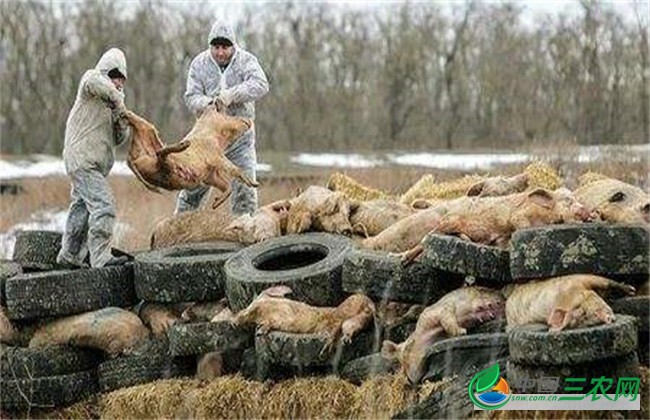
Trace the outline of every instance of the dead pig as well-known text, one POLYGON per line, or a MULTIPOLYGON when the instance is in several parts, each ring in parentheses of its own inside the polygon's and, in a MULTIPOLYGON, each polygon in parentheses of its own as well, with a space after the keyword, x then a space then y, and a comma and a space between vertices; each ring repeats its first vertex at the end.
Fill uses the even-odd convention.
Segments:
POLYGON ((137 313, 143 322, 152 332, 155 337, 164 337, 170 327, 182 321, 180 315, 188 304, 180 304, 168 305, 144 302, 137 313))
POLYGON ((224 363, 222 354, 219 352, 209 352, 202 356, 198 362, 197 367, 196 378, 203 381, 209 381, 221 376, 224 374, 224 363))
POLYGON ((6 311, 4 307, 0 305, 0 343, 13 344, 17 340, 18 336, 18 332, 6 315, 6 311))
POLYGON ((296 197, 290 200, 290 206, 287 218, 287 234, 296 234, 306 232, 310 230, 349 235, 352 233, 352 227, 349 220, 350 212, 350 205, 348 201, 341 193, 332 191, 326 188, 315 186, 310 186, 309 188, 296 197))
POLYGON ((235 242, 237 238, 236 232, 231 230, 226 230, 226 228, 233 220, 233 214, 223 206, 215 210, 209 209, 186 212, 174 215, 161 221, 157 224, 152 232, 150 239, 150 245, 152 249, 162 248, 180 244, 205 242, 219 240, 235 242))
POLYGON ((145 340, 149 338, 149 331, 136 314, 121 308, 109 307, 97 311, 66 317, 41 325, 35 332, 29 343, 29 348, 36 348, 54 345, 69 345, 94 348, 105 351, 111 356, 115 356, 127 352, 145 340))
POLYGON ((231 310, 229 309, 227 299, 225 298, 215 302, 199 302, 190 304, 183 312, 181 315, 181 319, 186 322, 216 322, 220 321, 231 320, 233 316, 231 310))
POLYGON ((291 202, 287 200, 282 200, 259 208, 253 215, 245 214, 232 221, 226 228, 228 235, 232 234, 236 237, 238 242, 245 244, 252 244, 283 235, 287 230, 287 226, 289 211, 291 206, 291 202))
POLYGON ((418 245, 427 233, 437 228, 442 218, 441 212, 436 206, 428 209, 420 211, 400 220, 384 230, 376 236, 362 240, 360 244, 362 248, 391 252, 402 252, 410 249, 418 245))
POLYGON ((585 274, 576 274, 511 286, 507 289, 506 315, 508 328, 516 326, 539 323, 548 325, 550 331, 559 331, 565 329, 604 323, 611 323, 615 318, 612 310, 606 302, 597 294, 596 290, 604 291, 613 290, 626 295, 632 295, 635 290, 632 286, 619 283, 603 277, 585 274))
MULTIPOLYGON (((504 248, 508 246, 511 237, 515 230, 553 224, 590 221, 597 217, 577 201, 571 191, 563 187, 554 191, 539 188, 531 191, 502 197, 465 197, 450 201, 443 205, 446 211, 437 224, 429 232, 434 233, 458 236, 463 239, 476 243, 504 248)), ((423 252, 422 244, 418 244, 403 255, 404 262, 408 263, 414 260, 423 252)))
POLYGON ((598 179, 587 182, 592 177, 586 177, 583 184, 574 192, 579 201, 585 205, 589 210, 597 212, 603 221, 618 223, 650 223, 650 195, 640 188, 615 179, 607 178, 598 179))
POLYGON ((352 202, 351 207, 350 221, 354 233, 367 237, 377 235, 397 222, 413 214, 414 210, 403 204, 394 201, 386 200, 373 200, 362 202, 352 202))
POLYGON ((469 188, 466 194, 468 196, 490 197, 493 196, 504 196, 522 192, 528 188, 528 176, 525 172, 511 177, 505 177, 501 176, 491 177, 476 183, 469 188))
POLYGON ((323 334, 328 340, 323 352, 331 349, 338 341, 349 342, 355 335, 366 327, 375 317, 375 305, 366 295, 358 294, 350 296, 337 307, 314 307, 301 302, 288 299, 284 296, 291 293, 291 288, 284 286, 276 286, 265 290, 245 309, 236 314, 233 322, 235 325, 254 324, 258 325, 258 333, 264 334, 270 331, 279 331, 302 334, 323 334))
POLYGON ((400 345, 387 340, 383 342, 381 352, 383 357, 390 359, 397 359, 410 382, 414 384, 420 381, 424 372, 424 365, 427 348, 437 340, 466 334, 466 329, 475 325, 503 317, 505 306, 505 300, 499 291, 481 287, 465 287, 451 292, 444 296, 434 304, 426 308, 420 315, 414 332, 400 345))
POLYGON ((155 127, 143 118, 130 111, 127 112, 127 118, 133 130, 133 135, 127 161, 129 166, 140 181, 148 188, 154 191, 159 187, 168 190, 191 189, 204 184, 213 186, 223 193, 214 200, 213 209, 219 206, 230 194, 230 181, 234 178, 251 187, 259 186, 256 182, 248 178, 244 172, 225 157, 224 153, 227 147, 252 127, 252 121, 244 118, 227 116, 217 110, 215 105, 206 109, 197 120, 191 131, 177 144, 164 146, 155 127))

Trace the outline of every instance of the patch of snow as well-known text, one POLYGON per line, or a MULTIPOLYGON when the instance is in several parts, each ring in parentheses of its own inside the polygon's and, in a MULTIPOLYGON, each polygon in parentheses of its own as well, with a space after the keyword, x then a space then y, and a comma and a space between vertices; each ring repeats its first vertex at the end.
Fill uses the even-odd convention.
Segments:
MULTIPOLYGON (((31 155, 28 160, 14 160, 10 161, 0 160, 0 180, 4 180, 22 178, 35 178, 53 176, 66 176, 65 166, 62 159, 48 155, 31 155)), ((135 176, 125 161, 116 161, 111 170, 110 175, 115 176, 135 176)), ((268 172, 272 171, 272 165, 258 162, 257 167, 257 171, 262 172, 268 172)))
POLYGON ((291 162, 297 163, 306 166, 331 167, 365 168, 368 168, 382 165, 384 161, 358 154, 332 154, 328 153, 322 154, 302 153, 298 155, 290 158, 291 162))
POLYGON ((261 172, 271 172, 272 170, 272 165, 258 162, 256 167, 256 171, 261 172))
POLYGON ((418 154, 388 155, 387 157, 389 161, 397 165, 418 166, 442 169, 459 169, 464 170, 487 169, 499 164, 512 164, 525 162, 530 160, 530 156, 525 154, 462 154, 440 153, 416 153, 418 154))

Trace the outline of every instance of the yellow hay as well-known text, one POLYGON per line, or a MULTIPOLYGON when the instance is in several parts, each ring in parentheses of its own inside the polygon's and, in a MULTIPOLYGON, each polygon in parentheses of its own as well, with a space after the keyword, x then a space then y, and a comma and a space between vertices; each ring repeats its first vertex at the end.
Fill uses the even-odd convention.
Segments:
POLYGON ((267 387, 259 382, 245 380, 239 375, 221 377, 209 382, 203 388, 195 390, 192 394, 188 395, 184 405, 189 418, 259 418, 261 410, 267 403, 267 398, 263 397, 267 387))
POLYGON ((581 187, 592 183, 599 180, 608 179, 608 177, 600 173, 594 172, 589 171, 581 175, 578 180, 578 185, 581 187))
POLYGON ((545 163, 539 161, 535 161, 526 167, 523 172, 528 175, 528 179, 529 189, 539 187, 551 190, 555 190, 561 186, 563 182, 556 170, 545 163))
POLYGON ((340 192, 346 199, 361 201, 368 201, 376 199, 386 199, 390 197, 382 191, 364 185, 350 177, 342 173, 337 172, 332 174, 327 181, 326 187, 330 190, 340 192))
MULTIPOLYGON (((464 177, 441 183, 433 183, 427 180, 421 179, 418 183, 422 181, 422 187, 417 189, 415 188, 417 184, 410 188, 408 192, 416 199, 452 199, 464 196, 469 188, 476 183, 486 178, 486 177, 478 175, 466 175, 464 177)), ((413 200, 407 204, 410 204, 413 200)))
POLYGON ((400 198, 400 203, 410 206, 413 201, 417 199, 424 198, 423 192, 430 190, 435 187, 434 181, 434 177, 431 173, 423 176, 404 193, 400 198))
POLYGON ((354 403, 356 387, 352 384, 339 378, 331 376, 323 378, 297 378, 278 383, 265 395, 261 413, 255 417, 270 418, 350 418, 350 410, 354 403))
POLYGON ((356 392, 356 399, 351 414, 353 418, 378 419, 387 419, 403 410, 409 405, 417 402, 418 396, 416 388, 410 387, 404 375, 387 375, 383 376, 375 376, 363 382, 356 392))
POLYGON ((184 402, 188 394, 199 386, 198 380, 163 380, 114 391, 102 397, 102 404, 101 417, 107 419, 144 418, 173 418, 187 413, 183 413, 184 402))
MULTIPOLYGON (((222 377, 206 383, 191 379, 177 380, 164 380, 115 391, 111 393, 94 397, 66 408, 45 412, 31 412, 30 418, 104 418, 109 419, 138 418, 346 418, 387 419, 404 410, 410 405, 423 401, 433 393, 442 390, 451 383, 451 379, 426 383, 417 388, 409 386, 403 374, 374 376, 357 386, 336 377, 300 378, 288 380, 272 385, 243 379, 240 375, 222 377)), ((536 419, 621 418, 621 413, 612 411, 493 411, 489 412, 476 412, 470 417, 486 419, 536 419)), ((641 402, 641 411, 634 414, 638 418, 650 418, 648 407, 650 370, 646 367, 639 367, 641 382, 640 392, 641 402)))

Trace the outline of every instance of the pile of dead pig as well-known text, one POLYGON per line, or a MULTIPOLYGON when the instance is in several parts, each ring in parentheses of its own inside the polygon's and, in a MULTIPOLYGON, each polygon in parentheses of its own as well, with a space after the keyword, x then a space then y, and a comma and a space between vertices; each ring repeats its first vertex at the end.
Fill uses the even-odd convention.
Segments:
MULTIPOLYGON (((498 361, 515 390, 521 377, 554 376, 608 377, 639 376, 639 365, 648 364, 648 295, 640 293, 649 276, 648 195, 636 187, 589 173, 574 192, 559 187, 561 182, 549 167, 531 165, 524 173, 508 178, 475 176, 441 184, 426 176, 400 197, 373 190, 339 174, 332 177, 326 188, 314 186, 295 197, 263 207, 256 214, 231 220, 215 219, 216 211, 201 211, 176 216, 158 225, 152 236, 153 250, 137 253, 134 261, 122 267, 59 271, 55 262, 61 234, 41 231, 24 232, 18 236, 13 261, 1 261, 0 356, 0 411, 11 413, 66 405, 104 393, 103 403, 117 417, 151 417, 162 406, 203 417, 227 409, 247 417, 319 416, 317 409, 292 406, 300 392, 326 396, 323 407, 339 394, 342 407, 332 417, 361 417, 360 407, 373 411, 366 389, 379 377, 391 378, 392 406, 374 410, 374 417, 468 417, 473 409, 466 395, 468 378, 498 361), (214 408, 201 412, 202 389, 211 389, 203 382, 223 390, 204 403, 214 408), (143 386, 158 379, 197 377, 193 382, 166 381, 143 386), (240 390, 227 399, 216 398, 229 386, 240 390), (419 384, 437 383, 444 378, 446 386, 411 388, 419 384), (181 405, 152 400, 149 395, 161 395, 181 405), (274 411, 260 401, 282 407, 274 411)), ((162 416, 183 415, 167 410, 162 416)))

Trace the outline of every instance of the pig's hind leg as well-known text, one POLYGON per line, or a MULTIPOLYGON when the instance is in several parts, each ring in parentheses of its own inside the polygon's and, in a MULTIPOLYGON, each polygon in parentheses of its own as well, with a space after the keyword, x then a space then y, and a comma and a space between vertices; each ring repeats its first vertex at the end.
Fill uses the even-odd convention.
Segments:
POLYGON ((423 254, 424 250, 423 245, 420 243, 414 247, 404 252, 396 254, 400 257, 402 266, 407 266, 418 260, 421 255, 423 254))
POLYGON ((629 296, 634 295, 636 289, 632 286, 614 281, 603 277, 597 276, 586 276, 582 282, 586 289, 603 290, 612 291, 624 295, 629 296))

